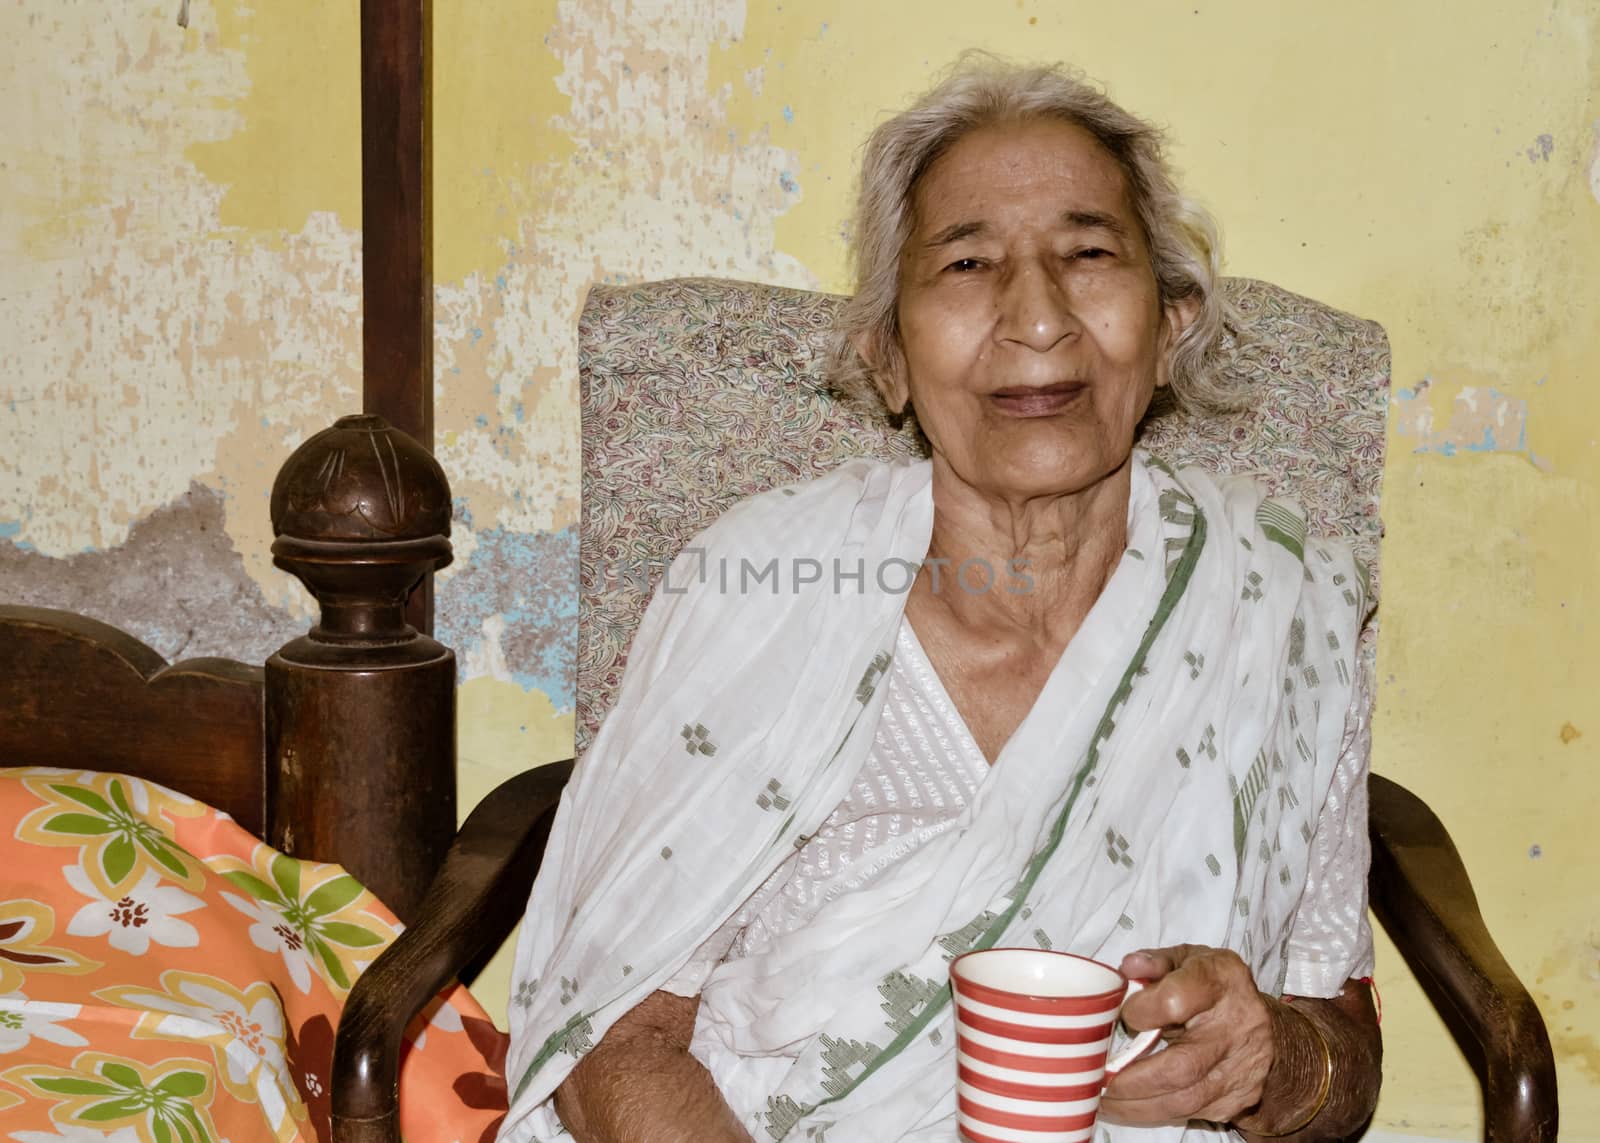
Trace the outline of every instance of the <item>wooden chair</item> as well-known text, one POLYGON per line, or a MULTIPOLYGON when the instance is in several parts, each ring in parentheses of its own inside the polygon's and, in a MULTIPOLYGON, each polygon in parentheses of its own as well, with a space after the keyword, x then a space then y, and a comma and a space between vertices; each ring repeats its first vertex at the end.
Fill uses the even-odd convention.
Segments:
MULTIPOLYGON (((689 538, 743 495, 817 475, 849 456, 911 457, 919 444, 874 411, 852 407, 828 392, 821 375, 822 356, 840 298, 737 283, 690 280, 593 290, 580 325, 584 460, 580 582, 579 749, 587 745, 613 698, 649 587, 615 569, 663 568, 689 538)), ((1261 397, 1248 412, 1223 418, 1158 417, 1145 429, 1144 442, 1170 459, 1253 475, 1305 504, 1315 531, 1348 537, 1375 571, 1389 349, 1381 328, 1262 283, 1231 281, 1226 287, 1241 317, 1224 368, 1261 397)), ((1421 801, 1385 777, 1371 784, 1372 905, 1475 1064, 1484 1092, 1487 1140, 1534 1143, 1556 1139, 1557 1110, 1554 1065, 1542 1018, 1483 926, 1465 869, 1443 826, 1421 801)), ((570 761, 522 774, 490 794, 461 831, 413 926, 357 983, 340 1030, 334 1101, 352 1138, 387 1139, 382 1126, 393 1113, 392 1057, 407 1016, 482 948, 500 939, 526 897, 570 761)))

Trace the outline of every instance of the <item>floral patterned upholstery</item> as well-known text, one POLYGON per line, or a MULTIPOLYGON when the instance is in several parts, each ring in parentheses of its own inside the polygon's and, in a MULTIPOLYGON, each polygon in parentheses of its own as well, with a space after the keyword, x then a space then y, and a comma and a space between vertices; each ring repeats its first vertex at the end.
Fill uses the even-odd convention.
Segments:
MULTIPOLYGON (((612 700, 654 577, 641 569, 663 569, 687 541, 743 496, 820 476, 851 456, 914 459, 921 449, 912 430, 895 430, 881 409, 868 409, 829 390, 822 375, 839 296, 731 281, 684 279, 638 285, 594 287, 580 319, 582 474, 577 747, 584 751, 612 700)), ((1230 278, 1224 285, 1240 316, 1220 367, 1256 398, 1245 413, 1201 417, 1173 411, 1147 421, 1141 443, 1173 463, 1251 475, 1306 508, 1313 533, 1350 538, 1376 579, 1381 474, 1390 358, 1383 328, 1262 282, 1230 278)))

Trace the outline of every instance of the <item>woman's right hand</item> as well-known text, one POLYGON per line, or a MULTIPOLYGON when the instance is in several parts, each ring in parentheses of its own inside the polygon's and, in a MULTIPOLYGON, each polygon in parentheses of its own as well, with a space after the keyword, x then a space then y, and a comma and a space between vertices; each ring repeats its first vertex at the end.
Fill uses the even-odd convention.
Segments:
POLYGON ((555 1110, 577 1143, 634 1143, 646 1139, 654 1143, 753 1143, 727 1104, 706 1068, 689 1052, 700 1000, 658 990, 617 1021, 583 1058, 555 1092, 555 1110))

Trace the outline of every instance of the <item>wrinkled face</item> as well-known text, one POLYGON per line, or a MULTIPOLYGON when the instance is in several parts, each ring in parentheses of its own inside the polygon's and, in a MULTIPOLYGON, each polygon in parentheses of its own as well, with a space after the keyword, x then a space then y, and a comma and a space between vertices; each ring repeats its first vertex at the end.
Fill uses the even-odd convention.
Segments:
POLYGON ((1129 460, 1136 428, 1158 386, 1166 385, 1167 348, 1187 317, 1160 304, 1152 262, 1119 164, 1086 130, 1060 120, 1040 119, 989 126, 966 135, 933 163, 914 189, 914 225, 901 259, 898 313, 904 370, 878 376, 888 408, 899 411, 909 399, 940 463, 979 492, 1011 500, 1083 491, 1121 468, 1129 460))

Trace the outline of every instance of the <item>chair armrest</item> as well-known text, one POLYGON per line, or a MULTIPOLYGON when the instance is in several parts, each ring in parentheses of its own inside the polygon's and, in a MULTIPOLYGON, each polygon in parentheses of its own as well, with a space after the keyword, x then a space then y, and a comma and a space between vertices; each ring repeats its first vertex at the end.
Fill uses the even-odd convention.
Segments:
POLYGON ((1556 1140, 1558 1111, 1555 1066, 1545 1026, 1533 999, 1502 956, 1486 928, 1465 867, 1444 826, 1423 801, 1393 781, 1371 775, 1369 822, 1373 850, 1370 888, 1372 907, 1477 1071, 1485 1098, 1485 1138, 1492 1143, 1543 1143, 1556 1140))
POLYGON ((348 997, 337 1029, 332 1078, 332 1130, 337 1143, 398 1143, 398 1062, 404 1030, 417 1013, 484 947, 508 933, 525 908, 562 791, 574 764, 568 760, 524 772, 498 786, 473 810, 451 846, 420 907, 417 920, 362 973, 348 997))

